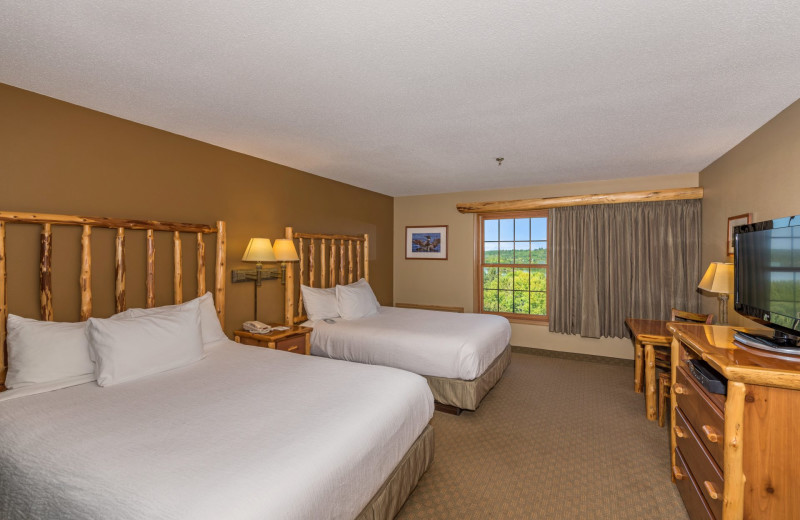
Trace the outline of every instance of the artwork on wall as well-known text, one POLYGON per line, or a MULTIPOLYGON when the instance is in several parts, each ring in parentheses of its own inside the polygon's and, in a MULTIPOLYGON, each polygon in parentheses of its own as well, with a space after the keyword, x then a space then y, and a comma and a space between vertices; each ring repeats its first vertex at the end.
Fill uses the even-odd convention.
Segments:
POLYGON ((448 226, 443 225, 441 226, 406 226, 406 259, 424 259, 447 260, 447 251, 448 253, 447 238, 448 226))
POLYGON ((728 218, 727 237, 727 255, 734 255, 733 231, 736 226, 752 223, 752 213, 745 213, 747 214, 738 215, 728 218))

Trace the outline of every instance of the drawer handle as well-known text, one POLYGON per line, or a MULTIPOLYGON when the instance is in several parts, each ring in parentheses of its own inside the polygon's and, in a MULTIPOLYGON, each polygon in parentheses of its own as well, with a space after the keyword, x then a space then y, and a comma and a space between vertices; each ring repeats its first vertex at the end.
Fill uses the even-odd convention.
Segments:
POLYGON ((677 394, 685 395, 689 394, 685 386, 681 384, 676 384, 672 386, 672 391, 677 394))
POLYGON ((704 487, 705 487, 709 497, 714 500, 721 500, 721 496, 713 483, 709 481, 704 481, 704 487))
POLYGON ((674 429, 675 435, 680 438, 687 438, 686 433, 684 429, 679 426, 675 425, 673 429, 674 429))
POLYGON ((719 432, 712 427, 708 425, 704 425, 701 429, 706 436, 709 441, 713 443, 718 443, 720 440, 720 436, 719 432))
POLYGON ((294 351, 298 349, 298 346, 296 345, 288 348, 287 351, 290 352, 294 351))
POLYGON ((680 468, 676 465, 673 465, 672 469, 673 477, 677 480, 683 480, 687 478, 685 474, 682 473, 680 468))

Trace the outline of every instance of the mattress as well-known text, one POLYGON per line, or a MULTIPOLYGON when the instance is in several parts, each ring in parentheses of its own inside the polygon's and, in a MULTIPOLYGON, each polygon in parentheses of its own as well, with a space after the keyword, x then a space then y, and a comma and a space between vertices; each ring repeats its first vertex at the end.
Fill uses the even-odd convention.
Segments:
POLYGON ((0 402, 0 518, 160 518, 225 519, 355 518, 381 486, 429 422, 433 413, 433 399, 425 379, 414 374, 383 367, 370 367, 226 342, 192 365, 106 388, 90 383, 0 402))
POLYGON ((355 320, 342 319, 309 321, 303 324, 314 328, 311 334, 311 354, 360 363, 393 367, 423 375, 468 380, 476 379, 501 354, 510 341, 511 329, 507 319, 497 315, 455 313, 381 306, 377 314, 355 320))

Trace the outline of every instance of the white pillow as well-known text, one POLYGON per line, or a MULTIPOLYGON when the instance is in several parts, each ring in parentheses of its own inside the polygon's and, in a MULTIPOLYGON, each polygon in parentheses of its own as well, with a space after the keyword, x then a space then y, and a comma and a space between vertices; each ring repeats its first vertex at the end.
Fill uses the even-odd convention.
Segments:
POLYGON ((355 283, 344 286, 336 285, 336 294, 339 312, 342 318, 346 320, 352 320, 373 315, 378 313, 379 305, 375 296, 368 283, 362 279, 355 283))
POLYGON ((221 327, 214 303, 212 293, 206 292, 203 296, 178 305, 171 305, 151 308, 147 309, 141 308, 132 308, 112 316, 113 319, 148 316, 164 312, 169 312, 187 305, 194 305, 195 300, 199 300, 201 332, 204 346, 205 347, 222 340, 228 339, 221 327))
POLYGON ((337 318, 340 316, 338 307, 336 291, 335 288, 313 288, 305 285, 301 285, 301 291, 303 298, 303 303, 309 320, 319 320, 331 318, 337 318))
POLYGON ((118 317, 111 319, 90 318, 87 323, 86 332, 91 350, 96 361, 95 370, 98 386, 108 386, 187 365, 201 359, 204 355, 200 323, 199 298, 170 309, 138 317, 118 317))
POLYGON ((40 383, 53 383, 64 382, 64 386, 56 385, 56 389, 75 384, 75 379, 80 378, 82 383, 93 380, 94 365, 90 359, 85 331, 86 322, 70 323, 40 321, 9 314, 7 321, 8 370, 5 384, 8 389, 18 388, 40 383))

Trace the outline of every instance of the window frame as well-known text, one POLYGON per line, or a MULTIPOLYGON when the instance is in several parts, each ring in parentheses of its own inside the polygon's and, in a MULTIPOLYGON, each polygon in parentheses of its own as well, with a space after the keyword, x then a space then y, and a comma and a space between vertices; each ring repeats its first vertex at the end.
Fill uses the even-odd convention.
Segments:
POLYGON ((549 323, 550 309, 550 280, 551 246, 550 242, 551 234, 551 220, 547 209, 511 212, 475 213, 474 254, 474 274, 475 278, 474 307, 477 313, 503 316, 512 321, 517 321, 525 323, 544 324, 549 323), (545 269, 545 281, 546 315, 537 315, 516 313, 485 311, 483 307, 483 272, 485 267, 511 268, 515 267, 545 269), (492 220, 526 218, 540 218, 547 217, 547 226, 546 243, 547 251, 546 264, 485 264, 484 239, 485 228, 484 224, 486 220, 492 220))

